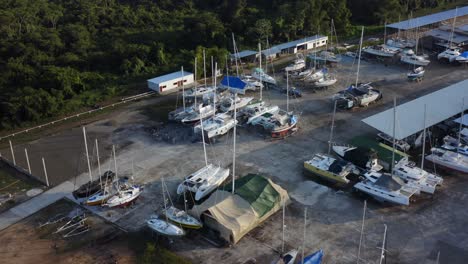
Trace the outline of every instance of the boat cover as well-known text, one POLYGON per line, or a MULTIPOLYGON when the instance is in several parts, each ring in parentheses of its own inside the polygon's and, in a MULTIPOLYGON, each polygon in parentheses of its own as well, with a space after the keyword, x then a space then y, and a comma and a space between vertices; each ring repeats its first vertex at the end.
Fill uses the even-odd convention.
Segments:
POLYGON ((329 171, 336 174, 340 174, 343 170, 343 169, 348 163, 349 162, 338 160, 336 160, 330 165, 329 170, 329 171))
POLYGON ((401 189, 404 184, 404 182, 399 178, 386 174, 382 174, 377 180, 375 183, 376 185, 381 186, 392 191, 396 191, 401 189))
POLYGON ((190 213, 199 219, 204 221, 204 225, 219 232, 221 238, 234 244, 238 242, 243 236, 256 227, 277 211, 281 209, 283 203, 289 202, 289 197, 286 191, 278 185, 274 183, 269 179, 260 175, 250 174, 237 180, 235 194, 231 194, 231 183, 224 187, 223 190, 217 190, 206 200, 201 204, 193 207, 190 213))
POLYGON ((323 250, 321 248, 320 250, 310 255, 305 257, 302 263, 301 261, 300 263, 309 264, 318 264, 322 263, 323 254, 323 250))
POLYGON ((377 154, 374 150, 366 148, 361 147, 357 147, 357 148, 347 151, 345 153, 343 158, 348 161, 349 161, 357 166, 362 168, 366 168, 366 165, 369 160, 377 158, 377 154))
POLYGON ((226 76, 222 79, 221 84, 221 85, 227 88, 231 89, 244 90, 247 84, 239 78, 234 76, 226 76))

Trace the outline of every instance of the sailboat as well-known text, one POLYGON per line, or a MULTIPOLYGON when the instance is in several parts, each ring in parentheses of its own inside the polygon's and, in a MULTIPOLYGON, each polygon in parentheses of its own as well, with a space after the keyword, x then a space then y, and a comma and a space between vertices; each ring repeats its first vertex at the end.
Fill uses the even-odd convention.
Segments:
POLYGON ((336 183, 347 185, 353 176, 355 180, 360 173, 360 171, 350 162, 335 159, 331 155, 316 153, 312 159, 304 162, 304 169, 323 179, 336 183))
POLYGON ((430 61, 427 57, 418 55, 411 49, 407 50, 404 50, 400 60, 402 61, 400 62, 406 63, 411 65, 422 66, 427 66, 430 62, 430 61))
POLYGON ((194 132, 197 134, 201 134, 202 127, 207 138, 212 138, 226 134, 230 130, 239 122, 233 119, 231 115, 226 113, 220 113, 212 117, 203 121, 194 126, 194 132), (203 124, 200 123, 203 122, 203 124))
POLYGON ((123 207, 135 201, 141 194, 143 190, 142 186, 136 185, 126 185, 122 187, 124 188, 120 188, 115 195, 108 199, 106 203, 102 205, 104 206, 111 207, 116 207, 118 206, 123 207))
MULTIPOLYGON (((431 154, 425 157, 425 159, 433 163, 452 170, 463 173, 468 173, 468 156, 462 155, 457 151, 455 152, 441 148, 431 148, 431 154)), ((461 120, 459 123, 459 127, 458 138, 454 146, 460 147, 462 140, 462 134, 464 134, 465 129, 463 129, 463 120, 465 108, 465 103, 464 98, 462 98, 461 116, 461 120)), ((448 137, 447 140, 451 140, 448 137)))
POLYGON ((438 60, 442 60, 443 59, 447 60, 451 62, 455 61, 457 57, 461 55, 460 48, 453 46, 453 39, 455 28, 456 20, 458 12, 458 6, 455 10, 455 15, 453 21, 450 39, 447 49, 437 55, 438 60))
POLYGON ((332 96, 332 100, 337 102, 338 107, 344 109, 351 109, 355 107, 362 106, 366 106, 381 99, 383 94, 378 90, 375 89, 368 83, 363 84, 358 82, 359 80, 359 74, 361 57, 362 45, 363 41, 364 27, 362 27, 357 68, 355 85, 350 85, 347 89, 340 91, 332 96))
POLYGON ((354 188, 360 191, 368 194, 378 201, 385 201, 397 204, 404 205, 409 205, 410 201, 410 197, 419 191, 418 188, 405 183, 402 179, 389 174, 384 173, 384 174, 374 171, 370 171, 363 174, 364 180, 355 184, 354 188))
MULTIPOLYGON (((161 234, 169 236, 181 236, 185 235, 185 233, 184 229, 170 222, 169 221, 167 214, 165 213, 164 215, 166 219, 164 220, 158 218, 153 216, 151 216, 149 220, 146 221, 147 226, 151 229, 161 234)), ((162 183, 161 183, 163 199, 164 207, 164 211, 168 210, 167 209, 167 205, 165 195, 164 185, 164 181, 162 178, 162 183)))
POLYGON ((337 81, 336 77, 332 75, 331 75, 327 72, 326 72, 323 77, 318 80, 314 83, 314 86, 319 88, 324 87, 326 87, 334 85, 337 81))
POLYGON ((431 148, 431 154, 426 156, 425 159, 433 163, 454 171, 464 173, 468 173, 468 157, 455 152, 440 148, 431 148))
POLYGON ((303 54, 296 54, 296 58, 293 62, 293 63, 289 65, 284 69, 286 72, 299 71, 305 68, 306 67, 306 63, 302 55, 303 54))
POLYGON ((280 110, 275 113, 265 113, 254 118, 249 118, 248 124, 254 125, 258 125, 262 127, 266 130, 270 132, 272 138, 283 138, 297 131, 298 116, 289 111, 289 82, 287 78, 287 92, 286 90, 287 104, 286 111, 280 110))
MULTIPOLYGON (((168 208, 165 205, 164 215, 165 213, 166 219, 167 219, 181 226, 182 227, 193 229, 199 229, 203 226, 201 222, 192 216, 187 213, 187 208, 186 204, 185 193, 184 194, 184 200, 185 210, 181 210, 173 206, 173 205, 168 208)), ((166 190, 167 192, 167 186, 165 186, 164 177, 162 180, 163 188, 163 192, 165 188, 166 190)))
POLYGON ((269 84, 276 85, 277 83, 275 79, 264 71, 262 67, 262 58, 261 45, 259 42, 258 46, 259 50, 258 58, 259 56, 259 66, 258 68, 254 68, 252 72, 252 77, 260 81, 260 82, 264 82, 269 84))
POLYGON ((421 66, 421 67, 416 68, 411 71, 408 74, 407 72, 407 77, 409 80, 413 80, 418 79, 423 77, 425 73, 425 69, 421 66))
POLYGON ((177 194, 182 194, 188 191, 195 193, 195 200, 198 201, 205 197, 213 191, 224 182, 229 175, 229 169, 225 169, 218 165, 209 164, 207 158, 206 148, 205 141, 205 131, 203 127, 203 119, 200 120, 204 154, 205 162, 205 166, 193 173, 184 178, 184 182, 180 183, 177 189, 177 194))
POLYGON ((452 151, 457 152, 460 154, 467 156, 468 156, 468 145, 462 143, 458 143, 458 140, 449 135, 448 135, 443 138, 443 140, 444 144, 441 147, 441 148, 452 151))
POLYGON ((234 100, 235 95, 233 95, 226 98, 225 98, 220 102, 219 107, 222 112, 230 112, 234 110, 234 106, 238 109, 244 108, 246 106, 255 98, 251 97, 241 97, 237 96, 234 100))

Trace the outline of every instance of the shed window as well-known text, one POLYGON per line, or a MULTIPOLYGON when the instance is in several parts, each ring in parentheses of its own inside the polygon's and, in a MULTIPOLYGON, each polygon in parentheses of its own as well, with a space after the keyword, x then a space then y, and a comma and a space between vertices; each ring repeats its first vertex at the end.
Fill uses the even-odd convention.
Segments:
POLYGON ((173 85, 177 85, 178 83, 179 82, 174 82, 173 85))
POLYGON ((166 86, 166 85, 159 87, 162 88, 162 89, 167 87, 166 86))
POLYGON ((184 80, 184 83, 188 81, 186 80, 184 80))

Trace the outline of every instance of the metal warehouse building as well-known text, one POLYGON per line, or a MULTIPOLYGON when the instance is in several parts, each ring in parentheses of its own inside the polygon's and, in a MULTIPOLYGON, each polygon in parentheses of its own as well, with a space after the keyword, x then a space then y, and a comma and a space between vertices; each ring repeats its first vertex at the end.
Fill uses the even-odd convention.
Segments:
POLYGON ((147 80, 148 86, 149 89, 155 91, 159 93, 165 93, 178 91, 182 85, 192 85, 194 82, 194 77, 193 73, 187 72, 178 71, 173 73, 168 74, 147 80))

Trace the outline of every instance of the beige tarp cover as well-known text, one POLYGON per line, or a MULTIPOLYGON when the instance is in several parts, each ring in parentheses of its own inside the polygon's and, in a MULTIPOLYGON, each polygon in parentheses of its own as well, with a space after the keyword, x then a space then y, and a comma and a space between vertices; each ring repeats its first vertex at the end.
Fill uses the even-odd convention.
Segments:
POLYGON ((286 191, 278 185, 268 179, 269 185, 275 189, 279 195, 280 199, 272 208, 261 217, 258 214, 251 205, 250 203, 240 196, 227 191, 219 190, 215 192, 205 201, 202 204, 194 206, 190 212, 191 214, 200 219, 204 213, 204 223, 206 226, 219 232, 220 237, 231 243, 237 243, 243 236, 256 227, 277 211, 281 209, 283 202, 289 203, 289 197, 286 191))

